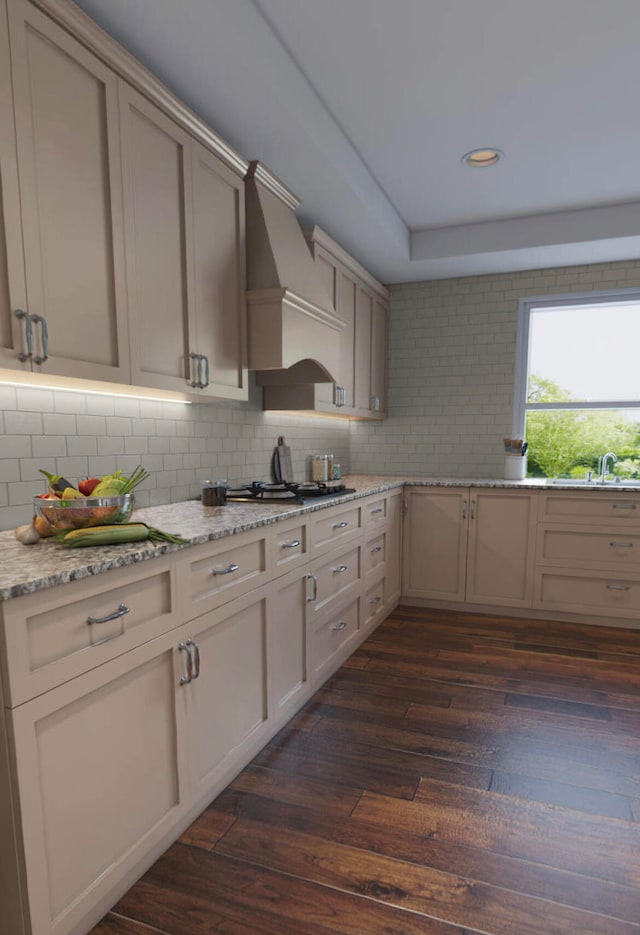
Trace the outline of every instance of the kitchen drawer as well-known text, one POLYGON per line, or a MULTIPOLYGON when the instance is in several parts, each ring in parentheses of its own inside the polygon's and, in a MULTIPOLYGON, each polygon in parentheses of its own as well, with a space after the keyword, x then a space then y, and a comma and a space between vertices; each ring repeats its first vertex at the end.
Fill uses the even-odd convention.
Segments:
POLYGON ((386 532, 382 532, 372 537, 368 537, 363 550, 363 573, 365 577, 375 572, 384 565, 386 558, 386 541, 387 537, 386 532))
POLYGON ((553 569, 540 567, 536 570, 534 606, 539 609, 581 614, 629 618, 637 618, 640 611, 640 579, 618 573, 604 574, 575 569, 553 569))
POLYGON ((358 587, 358 583, 361 577, 361 546, 346 547, 344 551, 338 551, 312 564, 310 571, 314 581, 310 592, 316 599, 309 602, 314 619, 325 612, 330 605, 343 597, 348 589, 358 587))
POLYGON ((277 524, 274 528, 274 535, 273 544, 275 577, 286 573, 304 563, 308 560, 309 548, 309 527, 308 522, 297 520, 277 524))
POLYGON ((594 490, 592 491, 563 493, 559 492, 542 494, 539 514, 538 518, 540 522, 551 523, 598 525, 640 526, 640 496, 632 493, 616 494, 594 490))
POLYGON ((363 507, 364 524, 366 531, 377 525, 381 525, 385 523, 387 519, 387 495, 373 496, 365 500, 363 507))
POLYGON ((380 621, 385 613, 386 596, 385 587, 385 578, 381 577, 376 583, 365 589, 362 599, 361 612, 361 628, 364 629, 373 626, 375 621, 380 621))
POLYGON ((319 554, 337 545, 342 541, 355 538, 362 531, 362 506, 351 503, 340 507, 332 508, 318 513, 312 528, 313 554, 319 554))
POLYGON ((2 638, 4 643, 3 666, 4 701, 7 706, 14 707, 176 627, 180 622, 176 609, 176 591, 171 559, 167 556, 138 565, 113 570, 103 575, 73 582, 6 602, 3 606, 2 638))
POLYGON ((186 551, 178 569, 180 592, 185 602, 185 621, 237 597, 267 582, 270 578, 269 551, 269 538, 272 531, 261 529, 238 534, 186 551))
POLYGON ((537 562, 560 566, 575 566, 605 570, 609 570, 623 566, 629 571, 640 571, 640 533, 634 534, 618 527, 598 527, 586 528, 577 526, 560 528, 552 526, 547 527, 542 526, 538 527, 537 562))
POLYGON ((359 599, 355 598, 340 609, 332 612, 322 623, 316 626, 313 633, 312 652, 313 682, 315 687, 321 684, 341 663, 350 654, 352 645, 359 638, 359 599))

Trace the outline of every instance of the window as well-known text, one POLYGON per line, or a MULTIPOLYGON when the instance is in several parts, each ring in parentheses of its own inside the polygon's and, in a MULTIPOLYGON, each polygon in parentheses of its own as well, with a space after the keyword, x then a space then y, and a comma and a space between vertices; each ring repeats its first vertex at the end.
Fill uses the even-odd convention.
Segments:
POLYGON ((526 437, 529 444, 529 475, 547 477, 576 476, 598 471, 600 457, 611 450, 618 457, 612 472, 622 477, 640 477, 640 290, 617 290, 613 292, 521 299, 519 309, 513 434, 526 437))

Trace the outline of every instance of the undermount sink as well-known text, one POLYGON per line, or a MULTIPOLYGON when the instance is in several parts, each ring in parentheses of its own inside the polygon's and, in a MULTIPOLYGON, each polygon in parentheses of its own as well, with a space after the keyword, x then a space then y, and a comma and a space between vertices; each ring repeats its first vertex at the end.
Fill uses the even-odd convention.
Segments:
POLYGON ((599 480, 588 480, 585 478, 553 478, 547 479, 547 483, 555 485, 583 487, 587 487, 591 488, 598 487, 610 487, 615 489, 631 487, 636 488, 640 488, 640 479, 616 479, 603 481, 599 480))

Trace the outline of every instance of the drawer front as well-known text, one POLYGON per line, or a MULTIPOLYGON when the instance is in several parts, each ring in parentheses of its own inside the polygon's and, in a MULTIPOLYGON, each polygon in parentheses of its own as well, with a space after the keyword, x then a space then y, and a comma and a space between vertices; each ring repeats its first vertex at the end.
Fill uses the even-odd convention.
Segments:
POLYGON ((270 577, 269 569, 268 534, 262 530, 257 533, 248 532, 219 540, 214 547, 207 545, 191 550, 181 566, 181 577, 186 579, 183 586, 181 581, 182 593, 186 594, 187 612, 191 617, 220 605, 268 581, 270 577))
POLYGON ((343 541, 357 536, 362 528, 362 506, 349 506, 328 510, 318 514, 313 527, 313 552, 317 554, 329 549, 343 541))
POLYGON ((307 561, 309 552, 308 531, 308 526, 306 522, 295 521, 277 525, 274 530, 274 559, 275 575, 281 575, 307 561))
POLYGON ((543 494, 539 521, 593 525, 608 524, 630 526, 635 525, 640 527, 640 497, 631 493, 615 495, 594 490, 589 492, 553 493, 543 494))
POLYGON ((316 579, 315 589, 316 599, 310 602, 314 617, 326 611, 327 607, 341 598, 349 588, 357 584, 361 576, 360 570, 361 556, 360 546, 355 546, 326 558, 322 564, 318 564, 317 570, 311 569, 316 579))
POLYGON ((384 614, 386 600, 385 585, 385 580, 383 576, 373 585, 367 588, 364 592, 362 600, 361 613, 361 627, 365 628, 373 625, 375 620, 380 620, 384 614))
POLYGON ((355 599, 340 610, 333 613, 321 624, 314 629, 312 651, 314 685, 321 683, 340 663, 349 652, 351 643, 359 637, 359 600, 355 599))
POLYGON ((595 528, 588 531, 579 527, 561 529, 556 527, 540 527, 538 538, 537 561, 558 565, 612 569, 624 565, 630 570, 640 570, 640 534, 631 534, 618 528, 601 529, 595 528))
POLYGON ((170 558, 161 558, 133 567, 113 570, 101 575, 9 601, 4 606, 3 637, 6 649, 6 670, 3 674, 5 704, 13 707, 101 664, 177 626, 179 621, 175 606, 175 581, 170 558))
POLYGON ((363 572, 365 576, 371 574, 384 565, 386 558, 386 531, 367 539, 364 547, 363 558, 363 572))
POLYGON ((384 496, 368 498, 365 501, 363 508, 365 530, 371 528, 385 523, 387 519, 387 498, 385 494, 384 496))
POLYGON ((536 576, 535 595, 534 605, 540 609, 561 611, 573 613, 628 618, 637 618, 640 608, 640 580, 619 574, 604 575, 569 569, 563 570, 538 569, 536 576))

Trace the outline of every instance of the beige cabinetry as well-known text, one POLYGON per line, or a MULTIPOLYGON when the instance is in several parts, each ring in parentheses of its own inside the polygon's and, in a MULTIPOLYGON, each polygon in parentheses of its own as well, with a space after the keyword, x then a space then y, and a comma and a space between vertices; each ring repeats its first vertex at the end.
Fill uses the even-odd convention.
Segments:
POLYGON ((340 334, 339 363, 334 383, 313 383, 291 386, 277 386, 265 381, 264 390, 264 409, 310 410, 366 419, 383 419, 386 414, 386 371, 388 316, 388 291, 334 241, 317 226, 306 231, 309 246, 320 277, 333 306, 345 324, 340 334))
POLYGON ((0 366, 57 377, 86 379, 236 399, 248 399, 246 356, 244 173, 247 165, 110 39, 93 29, 67 4, 42 3, 51 16, 26 0, 0 0, 0 163, 2 191, 0 201, 0 366), (121 77, 122 73, 144 88, 144 95, 121 77))
MULTIPOLYGON (((114 73, 63 29, 25 0, 7 0, 11 68, 27 300, 25 310, 27 314, 24 351, 34 372, 121 382, 129 379, 119 134, 117 80, 114 73)), ((7 207, 15 222, 14 167, 7 161, 7 207)), ((15 293, 20 274, 14 265, 20 261, 15 248, 10 259, 9 280, 15 293)), ((3 100, 8 92, 6 71, 1 77, 3 100)), ((10 234, 13 241, 20 228, 10 234)))
POLYGON ((241 180, 157 107, 121 80, 119 86, 123 152, 128 296, 131 319, 132 380, 135 384, 163 389, 183 391, 190 388, 200 394, 246 399, 248 394, 245 359, 244 274, 244 195, 241 180))
POLYGON ((399 545, 400 491, 396 490, 308 513, 66 585, 17 598, 0 605, 0 823, 6 832, 0 841, 0 903, 13 935, 84 935, 159 854, 332 673, 394 606, 398 594, 384 582, 395 577, 394 543, 399 545), (363 571, 367 542, 373 562, 363 571))
POLYGON ((471 488, 409 488, 406 495, 408 508, 405 527, 403 577, 403 594, 408 597, 433 600, 516 607, 532 606, 533 560, 535 543, 536 495, 530 491, 471 488))
POLYGON ((565 492, 558 491, 541 494, 536 554, 534 606, 542 610, 581 614, 592 614, 621 619, 636 619, 640 610, 640 497, 628 492, 618 494, 601 491, 565 492))

